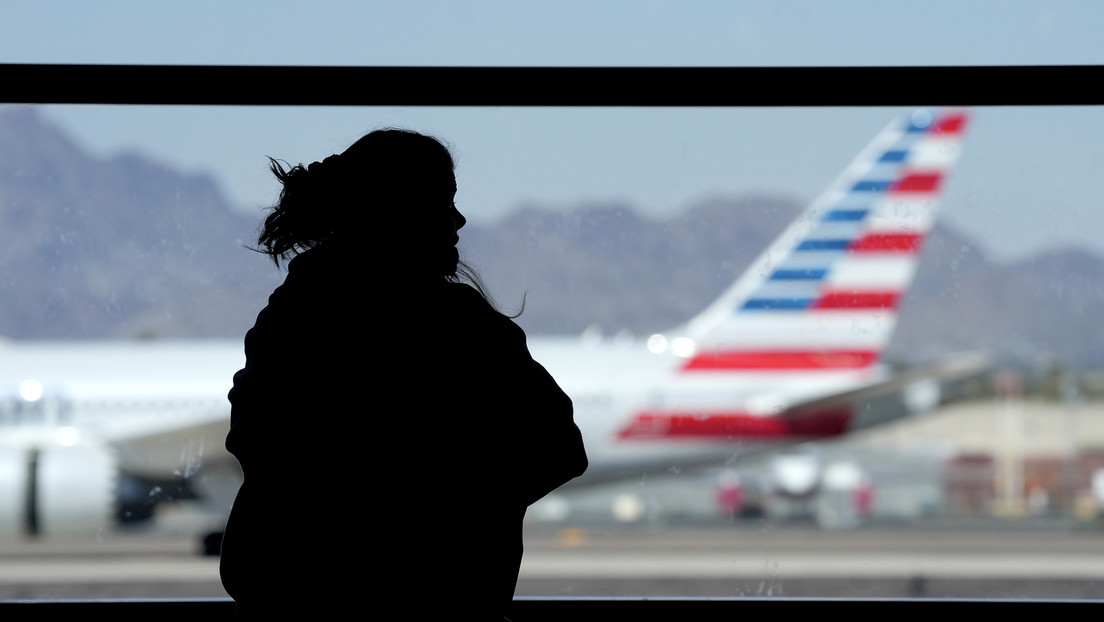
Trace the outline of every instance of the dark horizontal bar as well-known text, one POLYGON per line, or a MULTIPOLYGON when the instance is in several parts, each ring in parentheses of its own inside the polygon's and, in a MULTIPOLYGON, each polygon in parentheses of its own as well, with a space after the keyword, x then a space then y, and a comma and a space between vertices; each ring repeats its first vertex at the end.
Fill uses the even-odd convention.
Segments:
POLYGON ((432 67, 239 66, 0 64, 0 103, 103 104, 435 106, 900 106, 928 105, 1095 105, 1104 103, 1099 87, 1104 81, 1104 66, 808 67, 432 67))

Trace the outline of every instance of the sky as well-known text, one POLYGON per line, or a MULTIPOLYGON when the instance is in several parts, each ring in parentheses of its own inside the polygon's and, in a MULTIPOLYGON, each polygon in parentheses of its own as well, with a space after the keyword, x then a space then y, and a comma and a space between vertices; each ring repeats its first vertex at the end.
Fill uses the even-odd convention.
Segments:
MULTIPOLYGON (((861 1, 814 2, 628 1, 533 3, 501 1, 326 2, 195 1, 184 4, 114 1, 45 0, 6 7, 0 26, 0 62, 307 65, 746 66, 1104 64, 1103 2, 930 1, 919 3, 861 1)), ((133 150, 181 170, 214 175, 234 206, 253 210, 272 201, 278 189, 266 169, 266 155, 305 164, 340 151, 367 130, 394 124, 431 133, 449 141, 458 160, 458 205, 472 221, 492 221, 525 204, 567 208, 584 202, 619 201, 657 215, 670 214, 705 196, 754 192, 811 200, 881 128, 908 108, 645 109, 380 108, 44 106, 44 113, 92 152, 105 156, 133 150)), ((995 259, 1013 259, 1060 246, 1079 245, 1104 255, 1104 210, 1097 209, 1095 181, 1104 164, 1099 147, 1104 137, 1104 110, 1094 107, 976 108, 963 156, 946 187, 945 218, 982 243, 995 259)))

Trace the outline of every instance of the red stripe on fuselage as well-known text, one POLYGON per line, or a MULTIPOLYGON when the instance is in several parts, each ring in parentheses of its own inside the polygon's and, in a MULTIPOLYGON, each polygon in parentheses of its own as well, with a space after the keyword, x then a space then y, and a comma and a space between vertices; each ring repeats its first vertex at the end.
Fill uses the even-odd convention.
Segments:
POLYGON ((846 406, 837 406, 804 414, 796 417, 768 416, 757 416, 742 412, 721 412, 695 413, 646 411, 636 415, 617 435, 620 440, 651 440, 672 439, 729 441, 743 439, 774 439, 822 437, 840 435, 846 431, 851 418, 851 410, 846 406))
POLYGON ((817 370, 864 369, 876 363, 880 352, 868 350, 810 350, 806 351, 752 350, 699 352, 684 366, 682 370, 738 370, 742 371, 817 370))

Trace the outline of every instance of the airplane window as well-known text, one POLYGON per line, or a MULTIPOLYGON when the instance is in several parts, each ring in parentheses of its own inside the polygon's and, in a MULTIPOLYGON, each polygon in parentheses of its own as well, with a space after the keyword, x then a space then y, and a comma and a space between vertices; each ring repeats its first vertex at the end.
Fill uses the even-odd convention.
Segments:
MULTIPOLYGON (((212 551, 240 476, 223 449, 230 377, 242 362, 241 337, 282 275, 249 250, 261 208, 276 198, 265 155, 308 163, 339 151, 365 131, 387 125, 411 127, 449 140, 458 163, 461 248, 505 311, 519 306, 532 351, 572 396, 593 462, 587 478, 530 508, 518 596, 642 596, 1104 598, 1101 533, 1104 525, 1104 346, 1097 191, 1102 110, 1074 97, 1040 106, 929 107, 871 106, 881 89, 831 82, 828 86, 776 85, 789 95, 777 107, 395 106, 172 105, 67 104, 0 105, 0 384, 0 599, 224 596, 212 551), (819 107, 830 94, 855 92, 855 100, 819 107)), ((1101 62, 1096 4, 1030 4, 1019 10, 933 1, 926 9, 877 3, 722 6, 691 15, 673 3, 600 3, 599 8, 522 11, 509 3, 420 3, 418 14, 301 12, 291 26, 271 1, 168 14, 138 5, 90 14, 82 3, 26 3, 0 22, 0 60, 15 63, 380 66, 868 67, 974 65, 1078 65, 1101 62)))

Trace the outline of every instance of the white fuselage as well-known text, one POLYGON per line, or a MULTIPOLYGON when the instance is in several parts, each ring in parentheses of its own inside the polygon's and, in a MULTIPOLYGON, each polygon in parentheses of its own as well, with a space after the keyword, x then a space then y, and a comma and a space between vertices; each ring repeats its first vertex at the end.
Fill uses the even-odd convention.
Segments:
MULTIPOLYGON (((226 459, 222 441, 229 424, 229 404, 226 399, 233 375, 245 362, 240 341, 194 341, 74 342, 3 343, 0 347, 0 444, 22 444, 62 438, 69 442, 92 439, 116 445, 130 470, 149 476, 170 476, 190 461, 226 459), (182 456, 177 446, 186 439, 188 445, 203 456, 182 456), (162 456, 151 453, 159 446, 172 449, 162 456)), ((528 340, 533 357, 546 367, 573 401, 576 421, 582 431, 593 474, 607 477, 618 472, 672 467, 716 459, 758 444, 772 445, 800 440, 775 435, 731 438, 626 434, 626 430, 641 413, 657 412, 744 413, 750 417, 770 418, 789 404, 869 382, 868 374, 845 372, 802 374, 734 373, 680 373, 684 360, 670 353, 654 354, 639 340, 574 337, 538 337, 528 340)))

